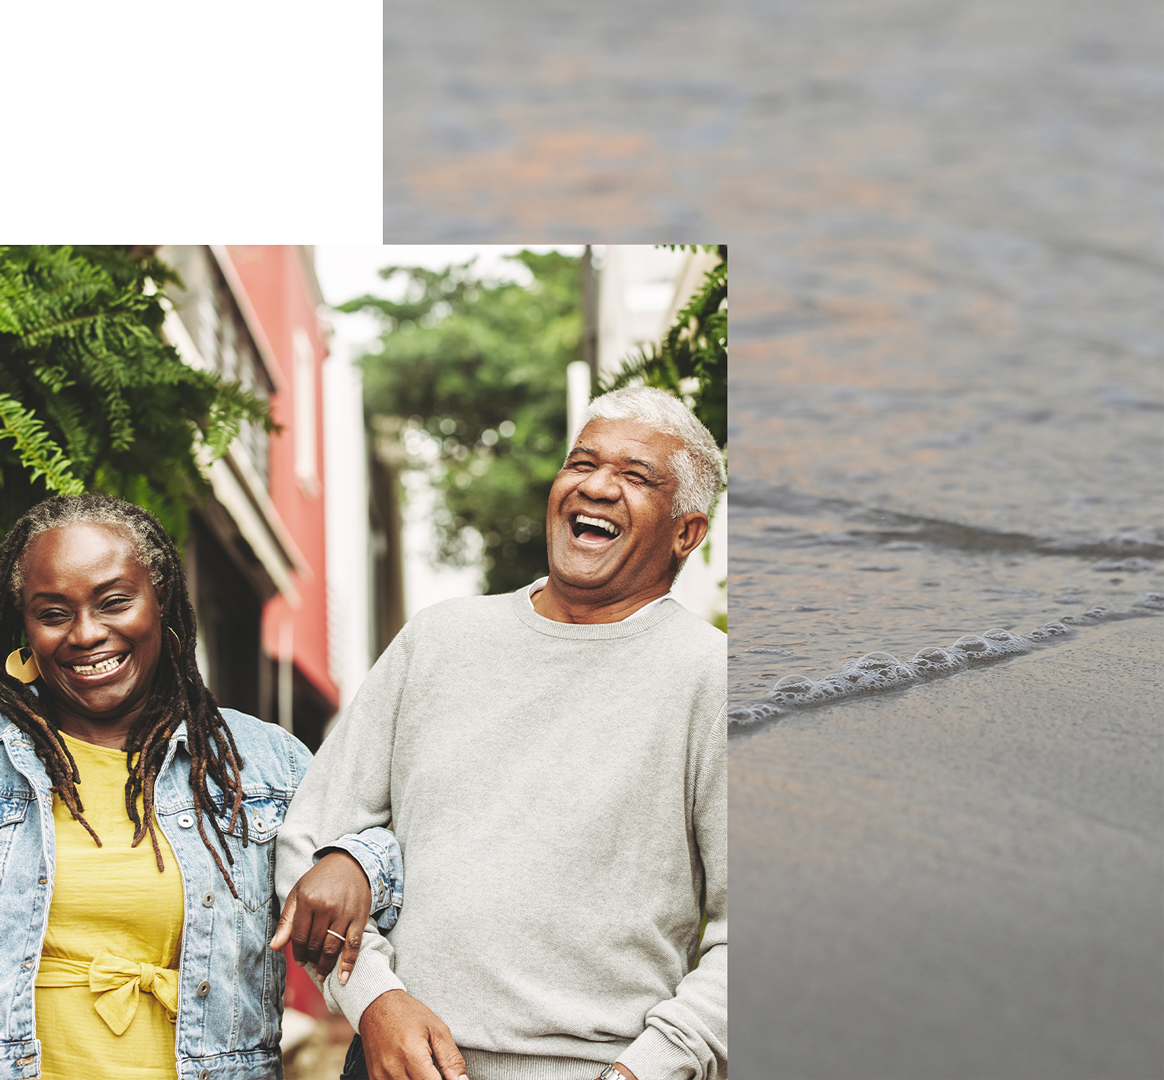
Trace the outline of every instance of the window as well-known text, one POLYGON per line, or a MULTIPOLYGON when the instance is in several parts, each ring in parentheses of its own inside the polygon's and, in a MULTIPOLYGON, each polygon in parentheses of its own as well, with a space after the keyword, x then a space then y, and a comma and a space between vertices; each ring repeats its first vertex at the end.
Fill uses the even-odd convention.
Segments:
POLYGON ((319 491, 316 463, 317 457, 317 424, 315 351, 310 337, 302 328, 296 328, 293 334, 294 453, 296 478, 304 495, 313 498, 319 491))

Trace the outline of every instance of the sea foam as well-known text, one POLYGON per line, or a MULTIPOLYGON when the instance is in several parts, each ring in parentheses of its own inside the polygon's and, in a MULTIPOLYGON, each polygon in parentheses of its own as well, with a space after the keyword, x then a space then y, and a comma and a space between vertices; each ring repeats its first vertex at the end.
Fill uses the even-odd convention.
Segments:
POLYGON ((1077 628, 1109 621, 1164 612, 1164 593, 1149 592, 1141 595, 1127 613, 1117 613, 1102 607, 1047 623, 1028 634, 1018 634, 1003 628, 993 628, 982 633, 961 636, 949 646, 932 646, 921 649, 912 659, 903 661, 886 652, 872 652, 848 662, 838 671, 815 680, 805 675, 789 675, 779 679, 761 701, 750 707, 739 707, 729 711, 729 723, 736 728, 779 717, 791 710, 815 707, 856 695, 899 689, 925 679, 946 675, 993 661, 1027 653, 1075 633, 1077 628))

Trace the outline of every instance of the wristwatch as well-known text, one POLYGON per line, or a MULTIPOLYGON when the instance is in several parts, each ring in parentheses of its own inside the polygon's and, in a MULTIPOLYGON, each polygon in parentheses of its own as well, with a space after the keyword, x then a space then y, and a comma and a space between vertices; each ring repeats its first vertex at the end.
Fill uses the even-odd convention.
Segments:
POLYGON ((598 1076, 597 1080, 626 1080, 625 1075, 613 1066, 615 1065, 607 1065, 598 1076))

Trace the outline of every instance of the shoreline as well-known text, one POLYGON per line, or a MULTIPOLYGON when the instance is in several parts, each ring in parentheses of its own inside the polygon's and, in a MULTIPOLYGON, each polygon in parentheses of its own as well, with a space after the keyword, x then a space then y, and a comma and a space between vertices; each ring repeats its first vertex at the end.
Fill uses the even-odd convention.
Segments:
POLYGON ((1028 633, 1019 633, 998 627, 979 633, 965 634, 946 646, 926 646, 907 660, 879 650, 854 658, 837 671, 816 679, 804 674, 787 675, 773 682, 768 692, 750 705, 741 703, 729 708, 729 729, 733 734, 770 721, 780 721, 802 710, 824 707, 852 697, 875 693, 890 693, 993 663, 1076 640, 1079 631, 1129 619, 1156 618, 1164 609, 1164 593, 1143 592, 1128 611, 1114 612, 1102 607, 1048 622, 1028 633))
POLYGON ((897 692, 856 697, 735 734, 729 742, 732 902, 736 939, 749 942, 733 959, 731 979, 733 1070, 739 1076, 908 1078, 983 1077, 1127 1078, 1159 1075, 1164 1048, 1159 1018, 1164 1011, 1164 792, 1160 724, 1164 637, 1159 621, 1140 619, 1109 623, 1050 648, 897 692))

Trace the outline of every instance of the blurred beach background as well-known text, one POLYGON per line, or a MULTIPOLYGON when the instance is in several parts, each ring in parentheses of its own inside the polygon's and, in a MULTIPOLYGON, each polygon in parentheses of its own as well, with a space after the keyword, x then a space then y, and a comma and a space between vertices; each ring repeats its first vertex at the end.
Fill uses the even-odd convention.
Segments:
POLYGON ((1147 0, 1033 0, 741 1, 730 9, 691 2, 537 6, 494 0, 428 18, 419 5, 393 4, 385 26, 385 235, 394 238, 522 235, 727 240, 731 257, 730 534, 732 949, 730 1012, 735 1077, 1159 1077, 1164 1066, 1164 892, 1160 685, 1163 393, 1160 228, 1164 11, 1147 0), (812 686, 868 657, 865 685, 925 648, 945 648, 954 672, 807 710, 766 700, 775 684, 812 686), (1016 645, 1012 656, 982 664, 950 646, 962 637, 1016 645), (1051 622, 1063 625, 1035 643, 1025 637, 1051 622))

